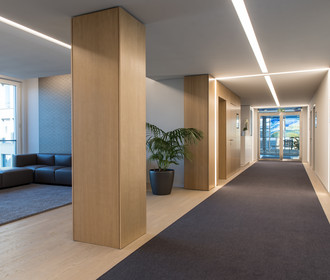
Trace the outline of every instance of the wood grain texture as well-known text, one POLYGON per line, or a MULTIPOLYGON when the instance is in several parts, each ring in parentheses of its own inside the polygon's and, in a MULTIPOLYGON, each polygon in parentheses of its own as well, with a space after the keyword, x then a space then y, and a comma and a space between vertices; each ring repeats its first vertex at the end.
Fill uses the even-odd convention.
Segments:
POLYGON ((240 115, 240 98, 224 86, 219 82, 214 80, 210 75, 197 75, 184 77, 184 117, 185 127, 194 127, 203 131, 204 135, 204 139, 196 146, 192 146, 191 149, 194 159, 192 162, 185 160, 185 188, 189 189, 204 190, 211 190, 219 179, 224 179, 240 168, 240 128, 236 128, 236 114, 240 115), (215 152, 217 150, 217 180, 215 178, 215 152), (218 122, 217 129, 217 135, 215 135, 216 129, 215 118, 218 122), (218 99, 222 100, 219 103, 218 99), (217 143, 217 149, 215 148, 217 143))
POLYGON ((235 105, 230 102, 227 102, 226 122, 227 142, 227 156, 226 160, 227 170, 226 178, 232 174, 240 168, 240 128, 236 128, 237 114, 240 116, 240 107, 235 105))
POLYGON ((219 171, 219 179, 225 179, 232 175, 235 171, 239 170, 240 166, 240 128, 236 128, 236 115, 238 114, 240 119, 240 98, 234 93, 227 88, 218 81, 217 82, 216 89, 218 98, 220 98, 219 105, 219 128, 218 141, 219 145, 218 149, 219 165, 218 169, 219 171))
POLYGON ((72 69, 73 91, 73 200, 74 240, 115 247, 119 247, 120 242, 119 221, 119 154, 118 132, 119 128, 119 88, 118 84, 119 76, 118 68, 119 60, 119 39, 118 8, 85 15, 73 18, 72 23, 72 69))
POLYGON ((215 152, 216 138, 215 140, 216 126, 216 107, 215 109, 216 103, 216 91, 215 93, 216 80, 211 76, 209 76, 208 97, 208 133, 208 149, 209 153, 208 160, 208 173, 209 171, 208 188, 209 190, 215 187, 216 186, 215 171, 215 163, 216 157, 215 152))
POLYGON ((136 173, 146 174, 143 168, 145 159, 145 146, 140 144, 145 141, 145 67, 141 64, 145 63, 144 37, 137 39, 139 35, 144 36, 144 28, 138 25, 136 20, 128 20, 124 11, 119 8, 115 8, 76 17, 72 19, 72 69, 73 91, 73 196, 74 240, 120 248, 145 232, 145 199, 141 193, 142 183, 145 191, 145 177, 136 173), (128 164, 128 153, 131 153, 131 162, 128 164), (134 182, 130 187, 129 194, 127 184, 134 182), (136 32, 132 39, 127 38, 136 32), (130 212, 134 221, 128 217, 130 212), (137 170, 131 169, 133 164, 137 170), (131 202, 133 206, 129 207, 131 202))
POLYGON ((192 161, 185 159, 184 164, 184 187, 188 189, 205 190, 209 190, 209 136, 209 96, 209 75, 199 75, 195 76, 188 76, 184 77, 184 126, 187 128, 192 127, 200 130, 203 132, 204 138, 196 145, 191 145, 189 148, 191 152, 193 159, 192 161))
POLYGON ((218 144, 218 168, 219 172, 218 175, 219 179, 226 179, 227 177, 227 167, 226 163, 227 153, 227 141, 226 122, 227 120, 226 115, 226 101, 218 96, 219 103, 218 108, 218 144))
POLYGON ((241 104, 240 97, 238 96, 233 92, 226 87, 221 83, 218 80, 217 83, 217 90, 218 96, 222 98, 227 101, 228 101, 237 106, 240 106, 241 104))
POLYGON ((146 81, 145 26, 138 21, 123 10, 119 8, 119 26, 120 30, 119 55, 120 64, 119 73, 120 78, 119 85, 120 98, 119 99, 119 121, 120 125, 119 129, 120 167, 120 230, 121 234, 120 247, 122 248, 146 232, 146 167, 145 163, 146 153, 145 138, 146 140, 146 81))

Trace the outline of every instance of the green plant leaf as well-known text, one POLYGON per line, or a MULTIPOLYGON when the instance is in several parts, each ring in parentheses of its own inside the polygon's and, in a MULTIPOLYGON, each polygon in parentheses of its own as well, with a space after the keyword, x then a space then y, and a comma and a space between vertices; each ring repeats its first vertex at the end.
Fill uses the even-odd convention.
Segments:
POLYGON ((146 144, 148 151, 152 154, 148 159, 153 160, 157 163, 159 170, 167 170, 170 164, 174 164, 179 165, 178 161, 186 158, 191 160, 191 154, 189 150, 189 145, 195 144, 203 138, 203 132, 194 128, 180 128, 167 132, 166 132, 154 125, 146 122, 147 136, 146 144))

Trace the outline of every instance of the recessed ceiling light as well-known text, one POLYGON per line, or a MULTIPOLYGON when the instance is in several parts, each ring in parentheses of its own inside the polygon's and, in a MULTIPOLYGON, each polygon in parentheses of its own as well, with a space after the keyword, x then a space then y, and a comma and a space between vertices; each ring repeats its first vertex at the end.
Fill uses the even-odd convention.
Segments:
POLYGON ((69 45, 63 42, 51 37, 39 32, 27 27, 12 21, 0 16, 0 22, 2 22, 11 26, 17 28, 21 30, 29 33, 44 39, 59 45, 68 49, 71 49, 71 45, 69 45))
POLYGON ((278 107, 280 106, 280 104, 278 100, 276 92, 271 79, 270 76, 264 76, 265 79, 270 90, 275 102, 278 107))
POLYGON ((232 2, 234 6, 241 23, 254 53, 260 68, 263 73, 267 73, 268 72, 262 53, 255 34, 251 21, 246 8, 245 4, 243 0, 232 0, 232 2))
POLYGON ((317 68, 315 69, 301 70, 289 71, 281 72, 269 73, 261 74, 243 75, 239 76, 223 77, 216 78, 216 80, 226 80, 230 79, 247 78, 256 77, 260 77, 268 75, 268 76, 277 75, 295 74, 300 73, 314 72, 329 71, 330 69, 330 68, 317 68))

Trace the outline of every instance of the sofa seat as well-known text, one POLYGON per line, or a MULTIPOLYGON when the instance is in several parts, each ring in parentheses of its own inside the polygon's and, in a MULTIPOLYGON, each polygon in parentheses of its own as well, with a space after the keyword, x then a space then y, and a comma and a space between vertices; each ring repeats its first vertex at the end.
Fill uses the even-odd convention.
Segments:
POLYGON ((34 181, 37 183, 48 184, 55 184, 55 171, 58 169, 64 168, 61 166, 45 166, 43 167, 42 167, 35 169, 34 177, 34 181))
POLYGON ((64 185, 72 186, 72 168, 70 167, 64 167, 56 170, 55 171, 55 184, 64 185))
POLYGON ((0 171, 0 188, 3 188, 16 186, 21 185, 28 184, 33 182, 33 172, 31 169, 16 167, 13 168, 1 168, 0 171))

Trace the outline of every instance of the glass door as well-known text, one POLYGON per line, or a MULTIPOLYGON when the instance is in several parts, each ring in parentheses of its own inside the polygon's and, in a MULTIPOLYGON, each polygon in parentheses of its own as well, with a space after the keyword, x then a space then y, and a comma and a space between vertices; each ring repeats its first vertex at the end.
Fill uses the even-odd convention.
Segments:
POLYGON ((17 148, 16 117, 16 86, 14 85, 4 83, 0 83, 0 167, 8 167, 12 166, 12 155, 16 153, 17 148))
POLYGON ((284 115, 283 118, 283 159, 298 160, 300 159, 300 115, 284 115))
POLYGON ((280 115, 260 115, 260 127, 259 158, 262 159, 280 159, 280 115))
POLYGON ((259 159, 288 160, 300 160, 300 138, 300 113, 286 112, 279 112, 277 113, 263 113, 259 114, 259 159))

